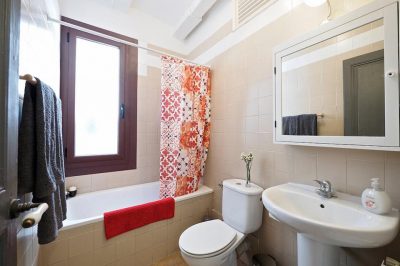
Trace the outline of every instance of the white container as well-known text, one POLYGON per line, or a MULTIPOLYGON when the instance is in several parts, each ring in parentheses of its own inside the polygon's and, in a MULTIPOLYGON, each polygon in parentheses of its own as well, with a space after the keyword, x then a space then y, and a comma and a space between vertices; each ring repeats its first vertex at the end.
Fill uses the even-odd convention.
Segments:
POLYGON ((371 181, 371 187, 373 188, 368 188, 363 191, 361 199, 362 200, 362 204, 366 210, 376 214, 383 214, 388 213, 391 209, 391 201, 387 193, 382 189, 381 188, 379 182, 379 178, 372 178, 371 181))

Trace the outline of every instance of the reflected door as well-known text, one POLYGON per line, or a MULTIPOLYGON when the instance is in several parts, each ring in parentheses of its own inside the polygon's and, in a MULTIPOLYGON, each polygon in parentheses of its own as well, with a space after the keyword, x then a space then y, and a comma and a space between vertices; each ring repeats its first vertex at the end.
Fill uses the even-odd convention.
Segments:
POLYGON ((344 108, 344 132, 345 136, 385 136, 385 117, 384 72, 384 50, 380 50, 343 61, 343 68, 344 108))

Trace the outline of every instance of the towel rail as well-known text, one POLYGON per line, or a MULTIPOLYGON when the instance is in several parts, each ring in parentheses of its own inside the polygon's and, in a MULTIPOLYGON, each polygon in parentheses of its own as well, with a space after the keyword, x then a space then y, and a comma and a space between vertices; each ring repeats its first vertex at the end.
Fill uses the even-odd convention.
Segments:
POLYGON ((33 85, 36 85, 37 83, 37 81, 33 75, 29 74, 24 74, 26 75, 21 75, 20 74, 19 79, 24 80, 28 82, 33 85))
POLYGON ((318 118, 324 118, 324 114, 323 113, 320 113, 316 114, 318 118))

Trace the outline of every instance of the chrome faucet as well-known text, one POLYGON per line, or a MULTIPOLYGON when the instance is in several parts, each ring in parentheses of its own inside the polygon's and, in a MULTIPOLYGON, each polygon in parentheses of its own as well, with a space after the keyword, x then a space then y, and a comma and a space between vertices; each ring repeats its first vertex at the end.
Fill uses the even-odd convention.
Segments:
POLYGON ((321 196, 325 198, 331 198, 335 196, 334 193, 334 191, 330 182, 326 180, 313 180, 316 182, 321 186, 317 189, 316 188, 316 193, 321 196))

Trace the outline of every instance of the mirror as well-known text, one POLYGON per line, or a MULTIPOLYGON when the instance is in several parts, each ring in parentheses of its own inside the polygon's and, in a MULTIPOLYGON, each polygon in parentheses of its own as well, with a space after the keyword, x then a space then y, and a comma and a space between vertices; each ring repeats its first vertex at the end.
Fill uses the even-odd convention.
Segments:
POLYGON ((384 37, 383 18, 315 44, 303 49, 282 57, 282 135, 350 136, 385 136, 384 59, 384 37))
POLYGON ((378 1, 365 6, 349 14, 321 26, 312 32, 274 48, 274 118, 275 122, 274 143, 304 145, 358 148, 400 150, 399 79, 399 48, 398 1, 385 3, 378 1))

